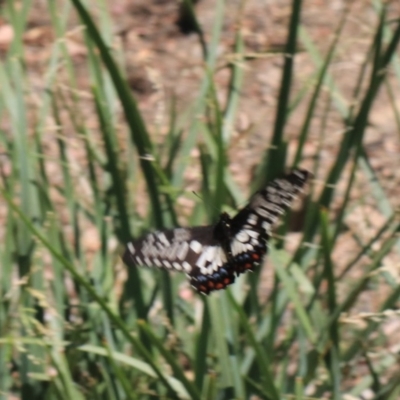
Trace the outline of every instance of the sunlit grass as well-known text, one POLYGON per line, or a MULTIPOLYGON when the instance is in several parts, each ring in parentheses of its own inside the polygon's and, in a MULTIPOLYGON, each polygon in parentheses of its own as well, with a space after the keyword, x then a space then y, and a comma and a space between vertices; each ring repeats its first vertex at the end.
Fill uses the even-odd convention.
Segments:
POLYGON ((379 90, 390 90, 386 73, 394 62, 394 78, 399 80, 396 51, 400 37, 400 21, 388 23, 385 8, 376 7, 376 30, 352 97, 346 104, 329 68, 341 44, 342 28, 352 10, 347 8, 325 55, 319 54, 301 23, 301 2, 294 1, 288 34, 272 139, 249 186, 255 190, 288 168, 302 165, 312 120, 321 122, 320 154, 325 151, 326 122, 333 107, 343 118, 343 135, 339 136, 337 160, 324 177, 320 172, 323 161, 316 156, 310 166, 315 176, 304 199, 306 207, 295 251, 284 249, 289 223, 283 224, 270 244, 269 263, 275 267, 267 298, 260 295, 265 289, 260 269, 226 290, 207 297, 198 296, 189 290, 183 276, 155 270, 124 268, 120 256, 127 240, 148 230, 178 225, 179 217, 178 199, 189 199, 193 207, 188 223, 204 224, 215 221, 222 209, 236 209, 246 197, 241 193, 230 170, 228 153, 237 116, 245 62, 242 30, 239 25, 235 34, 235 58, 230 65, 231 78, 223 108, 218 99, 214 75, 226 4, 216 1, 214 30, 207 35, 197 26, 204 57, 204 73, 188 128, 182 131, 176 122, 182 110, 171 110, 169 136, 162 148, 154 143, 124 76, 118 53, 111 46, 112 20, 104 4, 93 12, 86 1, 74 0, 63 5, 61 15, 54 2, 49 2, 49 11, 56 36, 43 78, 45 90, 33 110, 22 35, 32 4, 24 1, 21 8, 9 1, 3 6, 4 16, 13 26, 17 35, 0 68, 0 126, 2 217, 0 252, 0 358, 3 368, 0 378, 0 400, 14 394, 22 399, 167 398, 204 399, 249 398, 253 395, 268 399, 341 398, 346 394, 359 398, 367 389, 377 398, 397 399, 400 391, 396 354, 387 350, 389 339, 381 327, 386 318, 394 317, 400 286, 388 269, 382 271, 386 255, 397 252, 399 224, 387 196, 371 166, 363 141, 379 90), (359 245, 345 267, 338 271, 334 251, 346 229, 345 217, 352 212, 356 172, 368 178, 370 194, 388 220, 367 243, 355 232, 351 234, 359 245), (77 85, 74 65, 63 40, 72 11, 77 13, 84 28, 89 89, 77 85), (292 81, 296 71, 295 56, 299 41, 316 66, 309 83, 293 94, 292 81), (308 104, 293 159, 289 155, 285 129, 289 115, 304 101, 308 104), (379 284, 385 287, 375 314, 366 316, 359 313, 359 306, 379 284), (201 171, 198 196, 185 192, 185 170, 194 164, 201 171), (344 192, 334 204, 338 182, 344 182, 344 192), (124 119, 116 114, 120 104, 124 119), (370 347, 381 352, 369 354, 370 347), (341 285, 348 278, 351 285, 341 285))

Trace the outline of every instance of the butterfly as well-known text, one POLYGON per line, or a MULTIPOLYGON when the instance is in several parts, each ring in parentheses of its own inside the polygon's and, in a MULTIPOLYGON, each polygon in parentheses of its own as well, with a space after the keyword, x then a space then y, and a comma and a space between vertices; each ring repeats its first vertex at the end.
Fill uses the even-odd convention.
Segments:
POLYGON ((215 290, 224 289, 235 281, 235 277, 247 271, 251 271, 262 262, 263 258, 267 252, 267 246, 273 226, 281 214, 290 207, 292 203, 304 186, 311 174, 307 170, 296 169, 282 177, 273 180, 263 189, 255 193, 245 207, 239 210, 235 216, 231 217, 225 212, 221 214, 216 224, 207 226, 201 226, 186 228, 177 228, 152 232, 137 240, 129 242, 122 260, 129 266, 153 266, 186 273, 191 284, 199 293, 208 294, 215 290))

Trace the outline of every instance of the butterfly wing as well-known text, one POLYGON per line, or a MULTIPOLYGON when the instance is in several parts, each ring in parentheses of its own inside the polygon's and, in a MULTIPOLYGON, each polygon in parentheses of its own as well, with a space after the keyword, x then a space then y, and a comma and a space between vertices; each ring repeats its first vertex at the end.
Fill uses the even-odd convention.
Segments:
POLYGON ((193 287, 200 292, 206 294, 214 290, 224 289, 228 285, 234 282, 235 276, 248 270, 253 270, 262 260, 267 251, 267 242, 274 224, 279 217, 291 204, 293 200, 302 189, 310 174, 303 170, 296 170, 282 178, 273 180, 267 187, 254 195, 247 206, 238 212, 232 220, 227 214, 222 214, 220 219, 216 225, 210 226, 187 228, 178 228, 150 233, 139 240, 128 243, 123 259, 127 265, 140 266, 152 266, 185 272, 189 278, 193 287))
POLYGON ((290 174, 272 181, 265 188, 254 195, 247 206, 238 212, 238 213, 231 221, 231 240, 230 244, 232 256, 232 261, 235 266, 235 272, 239 274, 248 270, 253 270, 255 266, 259 264, 267 251, 267 242, 270 236, 273 226, 281 215, 290 207, 292 203, 304 186, 310 175, 309 171, 301 170, 294 170, 290 174))
POLYGON ((185 272, 189 278, 191 285, 201 292, 207 294, 212 290, 221 289, 233 282, 235 278, 233 272, 227 268, 227 258, 226 254, 218 241, 214 236, 214 226, 203 226, 205 227, 179 228, 151 233, 140 239, 127 244, 127 248, 123 256, 123 260, 127 265, 140 266, 154 266, 171 270, 185 272))

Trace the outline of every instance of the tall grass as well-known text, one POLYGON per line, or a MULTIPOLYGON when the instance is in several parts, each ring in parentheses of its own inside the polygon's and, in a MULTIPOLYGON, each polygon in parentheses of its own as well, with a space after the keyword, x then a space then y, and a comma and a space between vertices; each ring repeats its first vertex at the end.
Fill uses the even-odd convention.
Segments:
POLYGON ((309 185, 301 242, 293 253, 284 249, 289 224, 283 224, 269 246, 269 257, 274 268, 274 280, 267 299, 259 295, 263 282, 259 272, 244 277, 225 291, 202 297, 182 292, 183 277, 159 271, 123 267, 120 257, 125 242, 147 230, 178 225, 177 199, 185 196, 196 202, 187 224, 211 223, 223 209, 239 207, 245 199, 230 172, 228 152, 238 111, 246 58, 240 22, 235 33, 235 57, 230 66, 230 86, 223 106, 219 102, 214 78, 226 4, 221 0, 216 1, 213 31, 206 35, 189 0, 185 2, 203 49, 204 75, 194 104, 192 121, 183 133, 175 122, 181 110, 171 111, 171 125, 163 149, 155 144, 124 76, 120 54, 112 48, 112 24, 105 2, 93 12, 88 1, 72 0, 60 8, 51 0, 47 6, 56 38, 43 79, 43 91, 32 116, 29 94, 31 90, 24 55, 23 34, 33 2, 7 2, 1 7, 5 18, 14 27, 15 37, 0 66, 1 192, 4 201, 1 207, 0 278, 0 399, 135 399, 150 398, 213 399, 250 399, 360 398, 368 392, 371 399, 398 399, 400 392, 396 353, 388 349, 389 337, 382 328, 386 319, 398 319, 397 306, 400 284, 382 265, 386 256, 397 252, 399 223, 384 188, 374 172, 363 141, 379 91, 388 89, 396 116, 395 94, 386 75, 393 65, 393 79, 399 81, 397 50, 400 38, 400 20, 389 21, 385 5, 375 1, 376 29, 351 98, 347 105, 329 69, 341 44, 342 29, 353 9, 346 8, 326 54, 320 55, 301 22, 302 1, 293 0, 272 139, 255 172, 253 191, 288 168, 301 165, 313 120, 321 121, 321 154, 331 110, 341 114, 343 126, 336 161, 325 176, 317 153, 312 167, 316 180, 309 185), (346 231, 345 217, 352 213, 356 173, 361 173, 369 182, 370 194, 387 220, 368 243, 354 231, 353 236, 359 245, 339 273, 333 254, 346 231), (84 29, 91 100, 83 95, 75 77, 76 67, 63 41, 74 12, 84 29), (312 82, 292 92, 298 43, 315 63, 312 82), (285 130, 290 113, 307 101, 307 107, 293 159, 289 155, 285 130), (201 191, 198 198, 183 192, 184 173, 197 149, 201 191), (361 314, 359 304, 372 295, 371 287, 380 292, 379 307, 375 313, 361 314), (139 182, 144 183, 149 202, 145 218, 138 211, 138 193, 142 193, 139 182), (120 105, 129 134, 121 140, 117 111, 120 105), (344 182, 344 195, 332 206, 339 182, 344 182), (93 132, 87 113, 88 102, 98 128, 93 132), (351 271, 357 271, 349 285, 343 285, 351 271), (59 70, 65 74, 66 85, 60 85, 59 70))

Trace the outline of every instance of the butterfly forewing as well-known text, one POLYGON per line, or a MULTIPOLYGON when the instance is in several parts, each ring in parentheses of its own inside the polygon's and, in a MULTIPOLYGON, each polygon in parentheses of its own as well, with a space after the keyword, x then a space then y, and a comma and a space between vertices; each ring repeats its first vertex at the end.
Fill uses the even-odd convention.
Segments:
POLYGON ((248 205, 238 212, 232 219, 227 214, 223 213, 216 225, 210 226, 186 228, 178 228, 150 233, 141 239, 128 243, 123 259, 127 265, 144 266, 152 266, 185 272, 188 276, 192 285, 200 292, 207 294, 214 290, 222 289, 234 282, 235 276, 248 270, 253 270, 262 260, 267 251, 267 242, 274 224, 279 217, 291 204, 293 200, 302 189, 309 176, 309 172, 302 170, 295 170, 283 178, 272 180, 266 188, 256 193, 251 199, 248 205))
POLYGON ((273 226, 281 215, 291 206, 292 202, 302 189, 309 176, 309 172, 302 170, 296 170, 283 178, 276 179, 269 183, 266 188, 256 193, 251 199, 248 205, 237 213, 231 222, 231 246, 232 260, 237 274, 254 269, 262 260, 267 251, 267 243, 271 233, 273 226))

